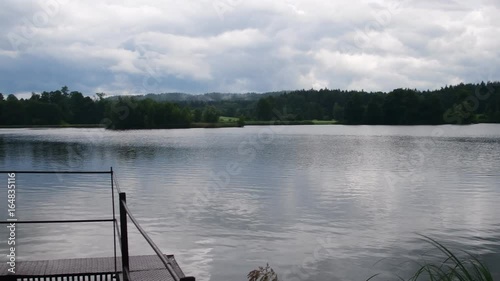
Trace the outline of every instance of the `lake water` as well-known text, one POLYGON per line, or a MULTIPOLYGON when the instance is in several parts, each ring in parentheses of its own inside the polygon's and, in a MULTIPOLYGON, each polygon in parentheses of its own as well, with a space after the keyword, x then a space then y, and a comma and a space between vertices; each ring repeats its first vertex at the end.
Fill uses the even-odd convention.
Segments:
MULTIPOLYGON (((500 125, 473 125, 469 126, 281 126, 210 129, 135 131, 118 132, 99 129, 0 129, 0 165, 2 170, 107 170, 112 166, 116 173, 122 190, 127 192, 130 208, 164 253, 174 253, 184 271, 200 280, 227 281, 245 280, 249 271, 268 263, 278 272, 281 280, 364 280, 376 273, 381 273, 379 280, 395 280, 396 273, 406 278, 415 268, 415 262, 429 257, 423 254, 432 249, 418 234, 431 236, 453 249, 470 251, 490 266, 496 279, 500 279, 500 125)), ((109 218, 111 214, 109 183, 109 175, 87 176, 23 175, 17 175, 18 219, 62 219, 109 218)), ((79 225, 18 225, 18 257, 32 260, 113 255, 112 232, 110 224, 79 225)), ((153 254, 136 231, 130 234, 131 255, 153 254)), ((0 210, 2 219, 6 219, 6 190, 2 188, 0 210)), ((6 230, 1 229, 0 252, 7 253, 6 230)), ((7 184, 7 175, 3 176, 4 188, 7 184)), ((6 261, 5 255, 1 253, 0 262, 6 261)))

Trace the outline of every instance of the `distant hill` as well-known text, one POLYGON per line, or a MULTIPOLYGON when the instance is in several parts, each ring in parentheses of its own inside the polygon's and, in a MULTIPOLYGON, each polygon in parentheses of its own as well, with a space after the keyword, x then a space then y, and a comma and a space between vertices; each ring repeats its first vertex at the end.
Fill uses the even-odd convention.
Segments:
MULTIPOLYGON (((134 96, 137 100, 148 99, 160 102, 188 102, 192 101, 207 102, 232 101, 257 101, 261 98, 271 96, 278 96, 282 94, 288 93, 288 91, 278 91, 280 92, 256 93, 246 93, 242 94, 230 93, 219 93, 215 92, 196 95, 183 93, 168 93, 154 94, 152 93, 144 95, 140 95, 134 96)), ((118 98, 118 96, 114 96, 109 99, 114 99, 118 98)))

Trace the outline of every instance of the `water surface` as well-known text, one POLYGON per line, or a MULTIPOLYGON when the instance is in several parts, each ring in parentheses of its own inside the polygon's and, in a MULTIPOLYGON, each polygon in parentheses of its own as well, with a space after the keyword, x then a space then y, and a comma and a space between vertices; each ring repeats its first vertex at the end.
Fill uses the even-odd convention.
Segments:
MULTIPOLYGON (((471 251, 491 266, 496 278, 500 278, 500 204, 500 125, 474 125, 468 126, 288 126, 174 130, 107 131, 98 129, 0 129, 0 169, 69 170, 107 170, 112 166, 118 175, 120 186, 126 192, 131 209, 164 252, 175 254, 184 271, 200 280, 245 280, 246 272, 269 262, 284 280, 364 280, 376 273, 382 273, 380 280, 395 280, 395 273, 406 277, 416 267, 411 261, 417 259, 430 248, 416 233, 427 234, 455 249, 471 251)), ((108 218, 112 214, 108 175, 91 176, 18 175, 18 219, 108 218)), ((83 225, 21 225, 18 230, 18 257, 27 260, 103 256, 113 256, 113 229, 104 223, 83 225)), ((137 232, 131 232, 131 254, 153 254, 137 232)), ((6 204, 0 204, 0 216, 6 219, 6 204)), ((1 238, 0 251, 6 252, 6 242, 1 238)), ((0 192, 0 200, 6 201, 6 192, 0 192)), ((7 238, 7 232, 1 229, 0 235, 7 238)))

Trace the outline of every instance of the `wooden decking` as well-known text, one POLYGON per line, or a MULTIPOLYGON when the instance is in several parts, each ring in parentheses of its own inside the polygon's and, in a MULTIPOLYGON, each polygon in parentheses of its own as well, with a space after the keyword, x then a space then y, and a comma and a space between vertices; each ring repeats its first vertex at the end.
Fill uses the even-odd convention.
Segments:
MULTIPOLYGON (((90 281, 113 280, 119 280, 112 277, 115 275, 115 268, 120 272, 121 270, 121 258, 117 258, 115 267, 115 258, 88 258, 38 261, 21 261, 16 263, 16 275, 6 275, 9 265, 5 263, 0 263, 0 281, 19 281, 23 280, 38 281, 78 281, 83 280, 90 281)), ((176 281, 175 277, 171 275, 157 255, 150 256, 130 256, 130 273, 132 281, 176 281)), ((167 258, 176 274, 182 280, 192 280, 186 278, 176 261, 173 255, 163 255, 167 258)))

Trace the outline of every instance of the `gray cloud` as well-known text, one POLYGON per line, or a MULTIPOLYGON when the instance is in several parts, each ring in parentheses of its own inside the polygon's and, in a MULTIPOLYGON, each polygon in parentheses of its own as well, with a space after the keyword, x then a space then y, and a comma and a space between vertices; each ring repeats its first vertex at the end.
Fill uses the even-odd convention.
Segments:
POLYGON ((3 1, 0 13, 0 27, 3 31, 0 37, 0 91, 6 93, 22 93, 55 89, 65 85, 88 94, 103 92, 114 94, 127 94, 176 91, 199 93, 215 91, 228 92, 267 91, 303 88, 330 88, 376 90, 389 90, 399 87, 430 89, 461 82, 474 82, 499 79, 500 22, 498 15, 500 8, 496 1, 421 1, 399 0, 351 1, 288 0, 268 1, 227 0, 201 1, 159 0, 135 1, 101 1, 97 2, 58 0, 9 1, 3 1))

